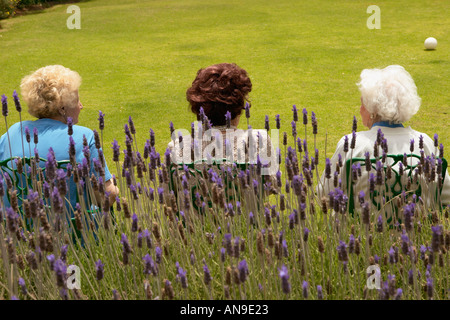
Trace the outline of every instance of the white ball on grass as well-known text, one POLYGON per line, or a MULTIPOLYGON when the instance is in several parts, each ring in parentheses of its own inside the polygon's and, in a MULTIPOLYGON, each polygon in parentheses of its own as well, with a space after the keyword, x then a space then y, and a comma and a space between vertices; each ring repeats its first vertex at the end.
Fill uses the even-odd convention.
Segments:
POLYGON ((436 49, 437 45, 437 41, 434 37, 430 37, 425 40, 424 45, 426 49, 430 49, 431 50, 436 49))

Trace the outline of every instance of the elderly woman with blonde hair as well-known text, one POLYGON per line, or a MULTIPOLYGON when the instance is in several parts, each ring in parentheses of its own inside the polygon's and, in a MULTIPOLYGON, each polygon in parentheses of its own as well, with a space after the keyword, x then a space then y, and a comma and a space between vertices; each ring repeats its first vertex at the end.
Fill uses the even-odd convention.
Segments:
MULTIPOLYGON (((392 65, 382 69, 364 69, 361 73, 358 85, 361 95, 360 113, 363 125, 370 130, 366 131, 354 132, 341 138, 337 145, 336 150, 330 161, 327 160, 327 168, 323 174, 318 188, 320 196, 328 196, 335 186, 335 181, 341 181, 342 190, 347 190, 345 172, 345 165, 339 169, 349 158, 374 158, 375 149, 380 150, 376 158, 380 157, 384 154, 399 155, 405 155, 415 154, 419 156, 423 153, 425 157, 433 155, 438 156, 439 150, 437 143, 426 134, 402 125, 420 110, 421 99, 418 95, 416 86, 411 76, 402 66, 392 65)), ((442 204, 450 204, 450 179, 447 171, 444 178, 444 183, 440 199, 442 204)), ((366 195, 370 192, 368 179, 358 179, 355 195, 362 190, 366 195)))
MULTIPOLYGON (((26 121, 12 125, 7 132, 0 139, 0 161, 13 157, 33 157, 37 154, 45 159, 49 156, 58 161, 71 159, 80 164, 88 162, 91 167, 87 170, 90 178, 93 173, 99 176, 98 170, 94 170, 94 165, 104 160, 101 148, 96 144, 94 132, 86 127, 75 125, 83 108, 79 96, 79 88, 81 84, 81 78, 78 73, 60 65, 51 65, 42 68, 23 78, 21 84, 21 96, 28 106, 28 112, 38 120, 26 121), (37 143, 35 151, 31 154, 31 148, 23 148, 22 141, 29 141, 32 133, 36 136, 37 143), (90 161, 84 160, 87 154, 90 161)), ((112 201, 119 192, 111 180, 112 176, 104 162, 104 188, 112 201)), ((76 207, 77 191, 74 181, 70 179, 68 196, 72 208, 76 207)), ((45 164, 40 162, 41 166, 45 164)))

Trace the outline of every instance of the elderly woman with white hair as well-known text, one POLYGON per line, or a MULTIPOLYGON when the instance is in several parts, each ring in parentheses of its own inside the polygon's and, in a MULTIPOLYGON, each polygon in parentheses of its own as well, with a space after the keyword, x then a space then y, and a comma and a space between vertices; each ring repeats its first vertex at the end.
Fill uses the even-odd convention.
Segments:
MULTIPOLYGON (((60 65, 48 65, 23 78, 21 84, 21 94, 28 107, 28 112, 38 119, 33 121, 22 121, 11 126, 8 131, 0 139, 0 161, 15 157, 35 157, 37 153, 39 157, 47 158, 49 154, 52 160, 58 161, 71 159, 73 163, 83 164, 87 167, 86 163, 90 163, 90 167, 85 170, 88 180, 93 173, 100 177, 99 171, 102 172, 105 191, 109 193, 109 197, 112 202, 118 194, 118 190, 112 182, 112 176, 104 162, 104 174, 98 165, 95 171, 93 165, 102 162, 101 149, 96 141, 94 131, 82 126, 74 125, 78 122, 80 113, 83 108, 79 96, 79 88, 81 84, 81 78, 78 73, 60 65), (30 148, 22 146, 30 141, 30 148), (32 134, 36 136, 33 143, 32 134), (35 149, 33 144, 37 143, 35 149)), ((72 210, 76 207, 77 188, 72 177, 69 181, 69 189, 66 195, 70 202, 66 202, 66 207, 72 210)), ((44 166, 42 160, 39 165, 44 166)), ((17 102, 18 96, 14 95, 17 102)), ((98 193, 96 198, 100 199, 98 193)))
MULTIPOLYGON (((361 95, 361 102, 360 113, 363 125, 367 127, 369 131, 354 132, 341 138, 333 156, 329 161, 320 181, 318 189, 320 196, 328 196, 330 191, 334 189, 336 181, 341 181, 342 190, 347 190, 345 171, 345 162, 351 158, 369 158, 381 157, 384 153, 394 155, 415 154, 420 156, 422 149, 425 157, 433 155, 438 156, 439 150, 434 140, 430 138, 427 134, 416 131, 409 126, 402 125, 418 112, 422 99, 418 96, 416 86, 411 76, 402 66, 392 65, 382 69, 364 69, 361 73, 358 85, 361 95), (374 157, 375 146, 379 141, 379 154, 374 157)), ((440 198, 442 204, 450 204, 450 178, 447 171, 445 175, 443 190, 440 198)), ((362 190, 367 195, 370 191, 367 179, 358 179, 355 191, 356 196, 362 190)), ((358 201, 354 202, 358 205, 358 201)))

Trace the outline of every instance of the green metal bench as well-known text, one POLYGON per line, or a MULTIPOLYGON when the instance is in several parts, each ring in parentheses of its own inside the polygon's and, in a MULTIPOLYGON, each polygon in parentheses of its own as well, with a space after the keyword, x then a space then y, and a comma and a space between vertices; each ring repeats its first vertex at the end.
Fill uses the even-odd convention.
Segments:
MULTIPOLYGON (((23 200, 27 199, 30 190, 38 191, 42 195, 42 185, 44 181, 45 171, 45 167, 39 166, 34 157, 30 158, 14 157, 7 159, 0 162, 0 172, 9 176, 17 193, 17 197, 19 205, 19 213, 24 219, 24 214, 22 205, 23 200), (16 165, 16 160, 20 161, 22 166, 21 170, 18 169, 16 165), (31 174, 28 174, 28 168, 31 168, 31 174)), ((71 162, 68 160, 61 160, 56 162, 56 168, 59 169, 67 170, 67 165, 71 162)), ((71 217, 71 223, 74 228, 74 232, 77 237, 81 239, 81 232, 77 227, 75 217, 71 217)), ((95 209, 85 210, 91 216, 93 221, 96 221, 95 216, 100 212, 95 209)), ((26 218, 26 226, 29 231, 32 227, 32 223, 31 219, 26 218)), ((11 202, 9 192, 5 192, 8 202, 11 202)), ((45 163, 47 160, 43 158, 39 158, 39 162, 45 163)), ((79 202, 78 193, 76 201, 79 202)), ((65 197, 64 202, 69 201, 65 197)), ((47 206, 51 206, 48 202, 47 206)))
MULTIPOLYGON (((382 191, 375 187, 374 192, 369 194, 372 205, 381 210, 383 206, 383 195, 385 205, 389 203, 392 209, 392 213, 400 224, 402 220, 398 218, 398 211, 399 209, 394 201, 395 198, 401 197, 403 192, 406 197, 405 202, 415 194, 418 199, 422 194, 422 187, 420 183, 414 183, 413 173, 420 163, 421 156, 413 154, 406 154, 406 165, 403 164, 404 158, 403 154, 396 155, 386 155, 386 161, 383 165, 383 178, 382 191), (403 175, 393 168, 402 161, 404 171, 403 175), (406 190, 406 186, 402 182, 402 178, 409 184, 408 179, 413 187, 409 190, 406 190), (388 165, 390 166, 391 174, 391 179, 387 180, 388 165), (412 162, 416 158, 415 163, 412 162)), ((346 186, 349 196, 349 201, 348 208, 353 217, 355 210, 355 199, 354 188, 355 184, 352 178, 352 166, 357 163, 361 164, 362 176, 358 179, 368 179, 367 173, 365 169, 365 158, 352 158, 345 161, 346 186)), ((442 185, 438 191, 436 187, 435 201, 437 201, 440 194, 441 194, 447 168, 447 163, 446 159, 442 158, 442 185)), ((370 158, 372 170, 376 175, 376 164, 377 160, 381 161, 381 159, 370 158)), ((390 225, 393 221, 393 216, 387 218, 386 222, 390 225)))
MULTIPOLYGON (((229 179, 228 174, 225 175, 219 174, 219 176, 223 181, 225 189, 226 198, 227 202, 234 200, 240 201, 240 196, 237 185, 233 186, 232 180, 236 177, 241 170, 245 171, 251 165, 247 163, 236 163, 236 166, 233 170, 233 164, 227 163, 225 158, 220 164, 214 161, 212 163, 208 164, 206 160, 198 161, 194 163, 185 164, 181 163, 177 164, 172 163, 169 169, 170 181, 169 190, 174 191, 175 196, 179 190, 177 184, 181 183, 181 179, 176 179, 176 171, 182 174, 185 172, 184 165, 187 166, 190 174, 189 181, 191 181, 190 186, 191 192, 192 205, 194 209, 200 212, 200 208, 196 205, 196 194, 200 187, 199 182, 199 178, 206 179, 204 175, 203 170, 198 167, 198 165, 205 166, 207 171, 212 168, 214 170, 218 173, 222 172, 222 168, 232 168, 232 179, 229 179)), ((212 208, 212 202, 208 201, 207 205, 212 208)), ((201 201, 203 201, 203 197, 201 195, 201 201)))

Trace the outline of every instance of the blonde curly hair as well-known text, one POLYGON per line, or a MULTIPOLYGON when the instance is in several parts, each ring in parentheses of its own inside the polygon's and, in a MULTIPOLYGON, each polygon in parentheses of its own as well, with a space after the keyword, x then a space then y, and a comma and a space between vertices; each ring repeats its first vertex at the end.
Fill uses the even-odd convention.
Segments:
POLYGON ((21 82, 21 93, 24 100, 28 106, 28 112, 33 116, 39 118, 51 118, 59 114, 61 107, 72 108, 78 106, 78 95, 77 91, 81 84, 81 78, 78 73, 60 65, 50 65, 39 69, 31 74, 23 78, 21 82))

